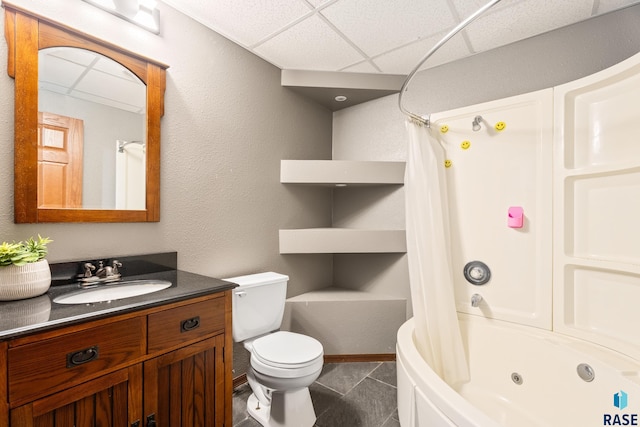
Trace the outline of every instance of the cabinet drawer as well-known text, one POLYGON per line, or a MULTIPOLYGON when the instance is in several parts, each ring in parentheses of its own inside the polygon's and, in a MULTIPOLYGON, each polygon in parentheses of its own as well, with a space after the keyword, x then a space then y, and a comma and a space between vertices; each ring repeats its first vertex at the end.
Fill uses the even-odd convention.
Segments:
POLYGON ((224 333, 224 321, 225 317, 224 300, 222 297, 187 305, 148 315, 148 353, 154 353, 174 346, 217 333, 224 333))
POLYGON ((15 402, 25 398, 32 398, 60 390, 87 380, 91 376, 98 375, 104 371, 129 364, 135 359, 145 355, 145 317, 137 317, 68 334, 12 348, 8 352, 9 400, 15 402))

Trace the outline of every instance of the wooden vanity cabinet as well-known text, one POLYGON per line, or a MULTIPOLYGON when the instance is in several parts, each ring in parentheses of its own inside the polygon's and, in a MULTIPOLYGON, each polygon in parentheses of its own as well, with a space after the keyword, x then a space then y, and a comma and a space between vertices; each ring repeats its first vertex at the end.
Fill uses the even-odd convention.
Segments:
POLYGON ((145 415, 153 414, 159 426, 187 426, 200 427, 225 425, 224 384, 225 380, 224 363, 224 346, 223 337, 217 336, 152 359, 144 364, 144 386, 145 392, 144 409, 145 415))
MULTIPOLYGON (((123 426, 135 426, 135 420, 142 420, 142 373, 140 365, 119 370, 96 379, 33 401, 11 410, 10 426, 33 427, 38 427, 123 426)), ((140 422, 139 427, 145 425, 140 422)))
POLYGON ((189 427, 204 426, 232 427, 232 376, 231 293, 226 291, 210 295, 17 338, 0 343, 0 361, 7 359, 2 367, 0 389, 5 388, 7 399, 0 404, 0 427, 90 427, 95 426, 130 427, 189 427))

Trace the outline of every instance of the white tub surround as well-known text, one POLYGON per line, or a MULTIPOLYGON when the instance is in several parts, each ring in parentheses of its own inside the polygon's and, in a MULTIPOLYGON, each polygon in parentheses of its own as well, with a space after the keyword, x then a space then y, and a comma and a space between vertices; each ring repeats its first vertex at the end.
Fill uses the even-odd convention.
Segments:
POLYGON ((640 94, 640 53, 613 67, 573 82, 541 91, 431 115, 432 130, 446 149, 446 177, 450 197, 451 245, 456 304, 471 380, 463 385, 440 379, 438 366, 429 365, 416 342, 421 335, 418 316, 404 324, 397 337, 399 418, 403 427, 425 427, 435 425, 491 427, 499 426, 636 425, 640 421, 639 409, 632 401, 640 395, 640 313, 636 306, 640 298, 640 226, 640 145, 636 144, 640 128, 640 110, 636 107, 640 94), (482 262, 490 269, 490 279, 483 283, 480 272, 468 263, 482 262))
POLYGON ((640 133, 640 111, 637 106, 640 95, 640 54, 594 75, 554 88, 554 275, 553 279, 554 305, 554 330, 616 349, 640 361, 640 311, 637 304, 640 299, 640 201, 640 145, 637 138, 640 133))

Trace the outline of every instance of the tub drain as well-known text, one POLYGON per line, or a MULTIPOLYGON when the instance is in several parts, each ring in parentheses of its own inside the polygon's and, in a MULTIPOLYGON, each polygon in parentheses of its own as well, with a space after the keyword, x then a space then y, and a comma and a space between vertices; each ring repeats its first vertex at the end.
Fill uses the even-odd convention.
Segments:
POLYGON ((514 383, 518 385, 520 385, 523 383, 523 379, 521 375, 515 372, 511 374, 511 378, 514 383))

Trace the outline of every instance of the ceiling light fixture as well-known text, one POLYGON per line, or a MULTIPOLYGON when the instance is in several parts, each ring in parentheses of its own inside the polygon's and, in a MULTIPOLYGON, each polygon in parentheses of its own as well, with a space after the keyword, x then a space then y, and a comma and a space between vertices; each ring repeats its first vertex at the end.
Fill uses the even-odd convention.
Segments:
POLYGON ((347 97, 343 95, 339 95, 334 98, 335 100, 335 101, 339 102, 343 102, 347 100, 347 97))
POLYGON ((156 34, 160 33, 160 18, 156 0, 82 0, 136 25, 156 34))

